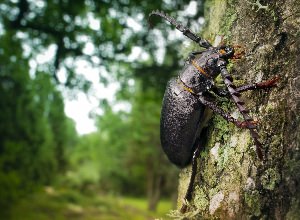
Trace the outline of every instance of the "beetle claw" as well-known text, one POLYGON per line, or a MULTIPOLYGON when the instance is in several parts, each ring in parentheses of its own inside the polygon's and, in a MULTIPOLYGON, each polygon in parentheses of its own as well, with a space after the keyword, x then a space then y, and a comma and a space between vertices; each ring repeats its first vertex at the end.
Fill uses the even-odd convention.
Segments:
POLYGON ((250 120, 252 121, 246 121, 238 122, 237 125, 239 128, 243 128, 254 129, 257 127, 258 121, 250 120))
POLYGON ((258 82, 256 86, 259 88, 270 88, 275 87, 277 86, 277 82, 281 79, 279 78, 281 77, 277 76, 269 80, 259 83, 258 82))
POLYGON ((187 199, 183 199, 183 203, 181 208, 180 211, 182 213, 186 213, 187 212, 189 201, 188 203, 187 199))
POLYGON ((245 51, 244 47, 243 47, 240 45, 234 45, 233 47, 235 52, 232 58, 230 59, 235 60, 237 60, 242 59, 245 55, 245 51))

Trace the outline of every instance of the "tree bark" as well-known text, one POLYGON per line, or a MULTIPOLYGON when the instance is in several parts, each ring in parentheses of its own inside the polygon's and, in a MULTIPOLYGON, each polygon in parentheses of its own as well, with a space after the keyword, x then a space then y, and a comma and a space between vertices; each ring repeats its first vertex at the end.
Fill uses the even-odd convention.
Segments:
MULTIPOLYGON (((251 82, 257 82, 279 76, 280 80, 278 87, 270 90, 246 92, 242 98, 250 110, 250 114, 259 122, 259 133, 266 159, 264 163, 257 158, 253 141, 248 130, 241 130, 226 122, 219 116, 214 115, 210 122, 208 141, 198 161, 198 168, 193 197, 189 204, 187 213, 173 212, 174 216, 191 219, 300 219, 300 154, 299 150, 300 136, 300 44, 300 7, 299 0, 258 1, 254 0, 206 0, 206 19, 208 23, 202 36, 210 40, 220 34, 230 45, 242 45, 246 55, 241 60, 229 65, 232 76, 236 79, 236 84, 251 82)), ((181 171, 179 188, 178 207, 180 209, 189 181, 190 167, 181 171)), ((222 102, 222 108, 229 108, 233 115, 237 112, 235 107, 228 102, 222 102)))

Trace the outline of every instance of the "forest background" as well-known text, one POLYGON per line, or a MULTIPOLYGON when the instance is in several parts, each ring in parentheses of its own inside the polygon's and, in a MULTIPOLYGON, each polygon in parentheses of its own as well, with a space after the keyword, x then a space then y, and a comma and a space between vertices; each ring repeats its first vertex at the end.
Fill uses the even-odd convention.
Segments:
POLYGON ((173 205, 176 200, 178 170, 168 162, 161 150, 159 138, 159 123, 161 103, 166 84, 170 77, 176 75, 183 63, 188 50, 182 45, 183 37, 167 24, 158 19, 153 21, 156 28, 151 30, 147 24, 148 14, 153 10, 160 9, 172 15, 199 32, 203 23, 204 2, 180 0, 144 1, 130 0, 107 1, 83 0, 0 0, 0 178, 0 218, 7 219, 141 219, 151 216, 163 216, 173 205), (83 93, 90 99, 97 97, 98 105, 90 113, 90 117, 95 121, 96 131, 83 135, 77 133, 74 120, 66 116, 64 103, 69 100, 75 100, 83 93), (95 90, 95 85, 100 85, 102 90, 95 90), (157 204, 164 204, 161 210, 157 204), (115 84, 113 91, 108 89, 115 84), (165 201, 160 203, 162 197, 165 201), (158 214, 154 212, 158 208, 158 214))

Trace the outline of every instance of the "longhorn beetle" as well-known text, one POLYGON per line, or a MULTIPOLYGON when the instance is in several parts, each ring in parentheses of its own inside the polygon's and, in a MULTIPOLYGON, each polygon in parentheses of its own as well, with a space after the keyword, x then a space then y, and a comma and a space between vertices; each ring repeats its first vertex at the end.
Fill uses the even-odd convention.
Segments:
MULTIPOLYGON (((204 121, 204 112, 207 107, 224 118, 228 122, 234 123, 238 128, 248 128, 255 144, 257 154, 259 159, 263 160, 264 156, 261 148, 262 144, 259 140, 256 123, 249 115, 249 111, 244 106, 245 103, 240 99, 240 93, 249 90, 264 89, 276 86, 279 77, 259 83, 249 84, 237 87, 233 84, 233 79, 226 67, 230 59, 238 59, 240 55, 236 52, 234 47, 226 45, 215 47, 206 40, 197 35, 170 16, 158 10, 149 14, 149 25, 151 17, 156 16, 162 17, 173 25, 187 37, 198 44, 205 50, 191 52, 182 70, 177 78, 172 78, 168 83, 163 100, 161 114, 160 133, 162 148, 171 162, 180 167, 184 167, 192 161, 192 172, 189 185, 185 197, 185 201, 190 201, 192 197, 193 186, 197 169, 197 158, 199 155, 201 139, 200 134, 204 121), (244 119, 244 121, 240 121, 234 118, 228 113, 221 108, 211 99, 214 95, 231 98, 244 119), (215 85, 214 80, 220 73, 227 89, 223 89, 215 85)), ((180 211, 185 212, 188 206, 184 205, 180 211)))

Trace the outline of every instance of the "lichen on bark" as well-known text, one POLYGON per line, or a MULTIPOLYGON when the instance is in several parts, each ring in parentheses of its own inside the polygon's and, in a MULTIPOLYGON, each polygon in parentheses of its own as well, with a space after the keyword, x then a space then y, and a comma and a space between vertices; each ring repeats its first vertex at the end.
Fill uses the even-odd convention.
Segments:
MULTIPOLYGON (((300 55, 300 3, 295 0, 262 1, 248 0, 206 0, 206 18, 207 24, 204 32, 200 34, 211 41, 220 34, 229 45, 241 45, 245 51, 245 57, 239 61, 232 64, 230 70, 234 78, 242 82, 256 82, 277 76, 281 77, 277 88, 271 90, 247 92, 243 97, 251 111, 251 116, 259 122, 259 132, 266 157, 265 163, 258 160, 253 142, 247 130, 238 129, 224 121, 220 116, 214 115, 210 121, 209 132, 209 138, 198 162, 199 166, 195 186, 193 198, 189 205, 188 213, 182 214, 178 213, 172 215, 178 218, 199 219, 300 219, 300 154, 299 150, 300 138, 300 55)), ((178 208, 182 205, 183 197, 187 186, 191 168, 188 167, 181 172, 179 189, 178 208)), ((232 114, 236 114, 234 106, 227 102, 221 101, 222 107, 230 110, 232 114)))

